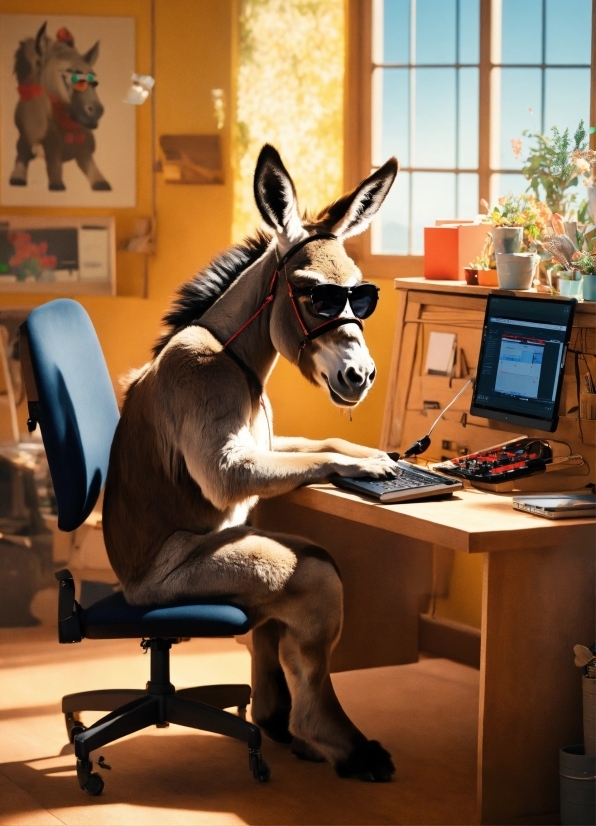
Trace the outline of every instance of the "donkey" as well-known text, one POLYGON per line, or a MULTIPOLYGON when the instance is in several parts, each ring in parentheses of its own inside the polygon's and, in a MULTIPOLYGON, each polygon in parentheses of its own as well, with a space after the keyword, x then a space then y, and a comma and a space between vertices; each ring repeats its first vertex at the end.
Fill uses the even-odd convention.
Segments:
MULTIPOLYGON (((74 38, 66 28, 61 28, 54 42, 45 36, 46 26, 45 22, 35 37, 35 49, 39 59, 39 85, 43 94, 47 99, 49 108, 43 135, 33 129, 29 122, 33 118, 32 110, 21 108, 19 116, 15 113, 15 121, 20 134, 17 144, 17 161, 10 181, 12 185, 26 186, 28 164, 34 156, 31 136, 33 131, 37 142, 43 146, 50 191, 61 191, 66 188, 63 182, 62 167, 63 163, 74 159, 81 170, 86 176, 93 190, 111 190, 111 186, 99 170, 92 156, 96 147, 93 132, 97 127, 104 110, 96 91, 98 83, 93 67, 99 55, 99 41, 92 46, 85 55, 81 55, 74 46, 74 38)), ((24 98, 19 85, 21 99, 17 105, 17 113, 24 98)))
POLYGON ((263 388, 280 354, 296 365, 305 377, 322 388, 339 407, 352 408, 365 397, 375 378, 375 367, 362 336, 362 322, 376 307, 377 287, 361 282, 361 273, 343 249, 343 239, 365 230, 384 200, 398 172, 397 161, 392 158, 356 188, 315 216, 300 217, 294 185, 276 150, 267 144, 260 153, 253 182, 256 202, 268 229, 219 257, 180 290, 178 298, 164 320, 168 328, 155 346, 153 360, 129 376, 121 417, 112 446, 104 499, 103 526, 109 558, 130 604, 166 603, 188 597, 232 599, 249 613, 253 627, 253 720, 274 740, 290 743, 298 756, 331 762, 339 775, 386 782, 395 771, 389 753, 376 741, 367 740, 342 710, 329 677, 329 659, 342 627, 342 584, 332 556, 306 539, 258 530, 246 525, 247 515, 259 498, 276 496, 304 484, 324 481, 332 474, 381 477, 391 475, 397 467, 385 452, 336 439, 318 441, 273 436, 271 410, 263 388))

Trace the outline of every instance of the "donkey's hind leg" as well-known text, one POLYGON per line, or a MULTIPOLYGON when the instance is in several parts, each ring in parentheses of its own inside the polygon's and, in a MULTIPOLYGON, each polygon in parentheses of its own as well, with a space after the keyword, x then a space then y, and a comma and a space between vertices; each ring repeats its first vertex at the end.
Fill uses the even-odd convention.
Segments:
POLYGON ((289 732, 313 748, 313 753, 323 755, 341 776, 357 775, 364 779, 378 781, 389 780, 394 770, 390 755, 375 741, 368 741, 343 711, 332 685, 329 672, 331 650, 339 637, 342 623, 343 599, 341 580, 332 558, 322 549, 304 539, 239 527, 201 536, 179 531, 166 541, 145 578, 135 588, 125 587, 125 596, 132 603, 168 602, 181 597, 227 597, 242 605, 252 618, 256 656, 253 719, 267 730, 276 714, 278 722, 287 711, 283 685, 278 679, 274 638, 279 637, 279 658, 291 697, 289 732))
POLYGON ((289 728, 291 705, 291 698, 286 679, 279 658, 279 643, 282 627, 278 621, 271 619, 254 628, 252 634, 252 666, 251 671, 252 693, 252 706, 251 711, 253 719, 270 738, 281 743, 291 743, 293 738, 289 728))

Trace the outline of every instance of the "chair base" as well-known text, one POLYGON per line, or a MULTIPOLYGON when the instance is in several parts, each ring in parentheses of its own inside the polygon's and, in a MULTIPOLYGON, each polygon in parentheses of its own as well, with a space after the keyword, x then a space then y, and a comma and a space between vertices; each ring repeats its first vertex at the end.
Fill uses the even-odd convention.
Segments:
MULTIPOLYGON (((77 775, 80 787, 92 795, 100 795, 104 785, 101 776, 92 772, 93 764, 89 758, 91 751, 149 726, 165 727, 171 723, 229 736, 247 743, 249 750, 249 767, 256 779, 266 782, 270 773, 260 754, 261 738, 260 728, 244 720, 251 693, 250 685, 222 685, 194 687, 176 691, 169 679, 169 652, 172 640, 154 639, 147 643, 151 651, 151 678, 145 691, 132 689, 121 689, 90 691, 67 695, 63 699, 62 704, 69 740, 74 743, 77 760, 77 775), (78 713, 93 710, 110 712, 87 729, 82 723, 78 713), (238 716, 223 710, 234 706, 238 707, 238 716)), ((103 760, 100 756, 98 763, 102 767, 103 760)))

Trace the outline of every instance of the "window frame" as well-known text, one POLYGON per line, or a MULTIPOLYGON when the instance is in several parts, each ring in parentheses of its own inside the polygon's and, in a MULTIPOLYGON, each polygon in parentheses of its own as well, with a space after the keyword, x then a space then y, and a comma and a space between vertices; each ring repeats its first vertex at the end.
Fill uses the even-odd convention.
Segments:
MULTIPOLYGON (((370 174, 372 162, 372 92, 371 73, 373 61, 373 0, 346 0, 346 59, 344 137, 344 181, 346 189, 351 189, 370 174)), ((500 11, 501 4, 496 0, 480 0, 479 121, 479 156, 478 161, 479 199, 490 200, 490 175, 501 170, 491 169, 490 159, 491 103, 491 70, 503 65, 492 61, 493 20, 500 11)), ((423 276, 423 255, 403 255, 373 254, 371 247, 371 234, 370 230, 347 241, 345 246, 361 268, 365 268, 368 276, 377 278, 418 277, 423 276)), ((590 105, 590 125, 596 125, 596 25, 592 25, 590 105)), ((596 134, 590 134, 590 147, 596 150, 596 134)), ((592 0, 592 20, 596 22, 596 0, 592 0)))

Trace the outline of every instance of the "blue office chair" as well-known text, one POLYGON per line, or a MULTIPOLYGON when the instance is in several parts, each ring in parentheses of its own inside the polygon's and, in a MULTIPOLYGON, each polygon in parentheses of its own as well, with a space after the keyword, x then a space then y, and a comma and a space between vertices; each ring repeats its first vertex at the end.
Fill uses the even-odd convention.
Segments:
MULTIPOLYGON (((169 654, 172 644, 191 637, 223 637, 246 633, 250 627, 249 618, 240 606, 211 600, 186 600, 165 606, 130 606, 119 591, 83 609, 76 601, 73 577, 67 569, 55 574, 60 584, 58 634, 60 643, 79 643, 83 638, 98 639, 142 638, 142 646, 151 651, 150 678, 145 690, 99 690, 66 695, 61 702, 69 738, 74 744, 79 785, 91 795, 100 795, 105 785, 101 776, 93 772, 90 751, 148 726, 164 727, 172 723, 227 735, 248 743, 250 768, 257 780, 266 781, 270 772, 260 753, 261 735, 258 727, 244 720, 251 693, 249 685, 224 685, 196 687, 176 691, 169 678, 169 654), (111 712, 87 728, 82 724, 79 713, 92 710, 111 712), (233 706, 238 708, 238 716, 222 710, 233 706)), ((85 309, 74 300, 60 299, 35 308, 21 328, 21 359, 28 399, 30 432, 39 423, 54 486, 58 511, 58 527, 69 532, 80 526, 93 509, 105 481, 111 445, 119 417, 115 396, 97 336, 85 309)))

